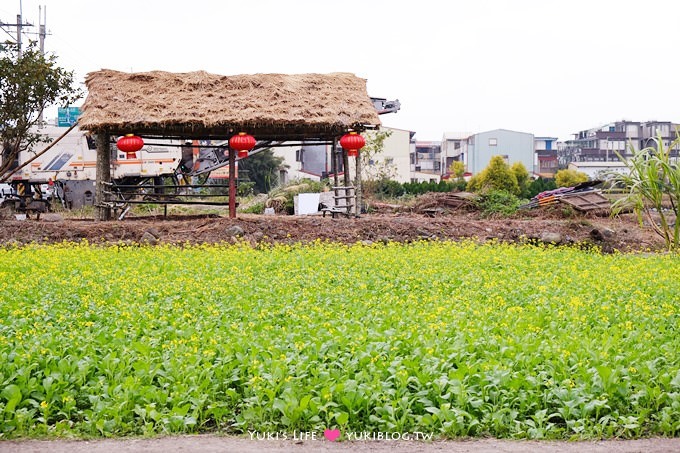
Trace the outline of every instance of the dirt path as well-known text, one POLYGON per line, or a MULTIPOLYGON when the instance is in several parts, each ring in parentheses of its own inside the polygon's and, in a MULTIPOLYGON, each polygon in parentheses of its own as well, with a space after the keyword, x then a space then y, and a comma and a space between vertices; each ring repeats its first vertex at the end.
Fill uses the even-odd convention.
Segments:
POLYGON ((598 246, 604 251, 661 250, 664 243, 648 228, 641 228, 631 214, 615 220, 607 217, 579 217, 564 219, 538 212, 505 219, 484 219, 477 213, 463 212, 432 218, 417 214, 367 215, 357 219, 351 219, 314 216, 268 216, 240 214, 237 219, 213 216, 196 216, 146 217, 130 218, 123 221, 99 222, 84 220, 65 219, 57 214, 45 214, 38 220, 22 221, 7 219, 1 221, 0 244, 54 243, 86 240, 90 243, 121 243, 147 242, 154 243, 212 243, 233 240, 237 237, 252 244, 310 242, 318 239, 347 243, 362 241, 379 242, 393 241, 401 242, 425 239, 452 239, 473 238, 479 240, 495 239, 507 242, 538 241, 557 242, 561 244, 590 244, 598 246))
POLYGON ((64 440, 52 441, 0 441, 0 452, 99 453, 107 452, 126 453, 176 452, 189 453, 198 452, 205 453, 216 452, 272 453, 351 452, 428 453, 440 452, 469 453, 494 453, 498 452, 513 453, 535 452, 539 453, 575 453, 579 452, 600 453, 643 453, 680 452, 680 438, 671 439, 663 438, 628 440, 562 442, 550 441, 518 441, 493 439, 425 442, 417 441, 374 441, 332 442, 324 440, 308 441, 291 441, 251 440, 247 438, 206 435, 196 436, 166 437, 147 439, 111 439, 91 441, 68 441, 64 440))

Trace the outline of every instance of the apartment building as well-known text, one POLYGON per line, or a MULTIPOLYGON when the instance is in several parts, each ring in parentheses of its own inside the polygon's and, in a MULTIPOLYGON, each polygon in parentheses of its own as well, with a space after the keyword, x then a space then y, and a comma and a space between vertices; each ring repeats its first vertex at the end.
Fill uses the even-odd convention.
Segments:
POLYGON ((535 158, 533 168, 533 172, 538 176, 545 178, 553 178, 558 169, 558 137, 534 137, 534 146, 535 158))
MULTIPOLYGON (((653 121, 639 122, 623 120, 607 124, 603 126, 581 131, 574 134, 574 139, 566 142, 564 152, 560 155, 561 160, 560 164, 567 164, 573 161, 606 161, 618 160, 617 153, 623 155, 630 156, 634 150, 638 150, 651 146, 655 146, 655 141, 660 137, 666 147, 677 137, 677 132, 680 125, 667 121, 653 121)), ((673 152, 675 156, 679 155, 677 147, 673 152)))
POLYGON ((442 157, 441 142, 437 141, 414 141, 412 144, 412 151, 410 154, 410 165, 411 169, 410 182, 439 182, 443 173, 442 170, 442 157))

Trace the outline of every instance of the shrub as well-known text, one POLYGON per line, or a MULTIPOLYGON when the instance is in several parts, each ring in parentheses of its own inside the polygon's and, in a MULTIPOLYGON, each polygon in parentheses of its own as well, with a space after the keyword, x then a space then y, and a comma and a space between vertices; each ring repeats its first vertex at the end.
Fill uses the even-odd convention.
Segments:
POLYGON ((564 169, 558 171, 555 176, 555 181, 558 187, 571 187, 576 185, 582 182, 588 181, 588 176, 584 173, 569 169, 564 169))
POLYGON ((515 162, 510 168, 511 172, 515 175, 517 182, 519 190, 517 194, 520 198, 528 198, 530 178, 529 172, 523 164, 522 162, 515 162))
POLYGON ((405 192, 404 188, 402 184, 396 181, 388 179, 382 179, 377 182, 376 195, 384 197, 392 198, 396 198, 402 196, 405 192))
POLYGON ((263 202, 259 202, 241 210, 241 212, 245 213, 258 214, 262 214, 264 211, 265 207, 265 203, 263 202))
POLYGON ((498 215, 505 216, 512 214, 517 211, 521 201, 514 195, 504 190, 492 190, 483 193, 477 202, 478 208, 482 211, 483 215, 488 216, 498 215))
POLYGON ((501 156, 493 156, 486 168, 468 183, 468 188, 472 187, 474 192, 501 191, 505 191, 514 195, 520 195, 520 189, 515 174, 501 156))
POLYGON ((528 186, 527 198, 532 198, 541 193, 545 191, 557 189, 557 186, 554 179, 548 178, 540 178, 540 177, 530 182, 529 187, 528 186))

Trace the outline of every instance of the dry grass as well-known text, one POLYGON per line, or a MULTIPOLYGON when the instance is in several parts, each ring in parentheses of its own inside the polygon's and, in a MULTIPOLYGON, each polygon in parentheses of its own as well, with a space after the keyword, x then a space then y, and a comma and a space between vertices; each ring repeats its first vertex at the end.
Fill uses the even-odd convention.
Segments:
POLYGON ((288 74, 266 74, 223 76, 205 72, 175 73, 156 71, 141 73, 127 73, 110 70, 101 70, 88 74, 86 81, 88 93, 80 120, 80 127, 87 130, 115 134, 129 133, 190 136, 194 138, 225 136, 244 130, 261 139, 275 139, 297 137, 331 137, 340 135, 352 128, 359 129, 380 125, 380 120, 366 90, 366 81, 348 73, 286 75, 288 74))

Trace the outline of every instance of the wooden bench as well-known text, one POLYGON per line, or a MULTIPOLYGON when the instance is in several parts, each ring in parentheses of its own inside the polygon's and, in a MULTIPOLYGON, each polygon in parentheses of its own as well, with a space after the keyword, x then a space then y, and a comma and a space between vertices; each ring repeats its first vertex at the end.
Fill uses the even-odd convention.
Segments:
POLYGON ((325 214, 329 212, 334 219, 338 213, 339 214, 343 215, 349 218, 351 214, 350 209, 353 205, 346 205, 348 206, 336 207, 323 207, 321 210, 323 218, 327 215, 325 214))

